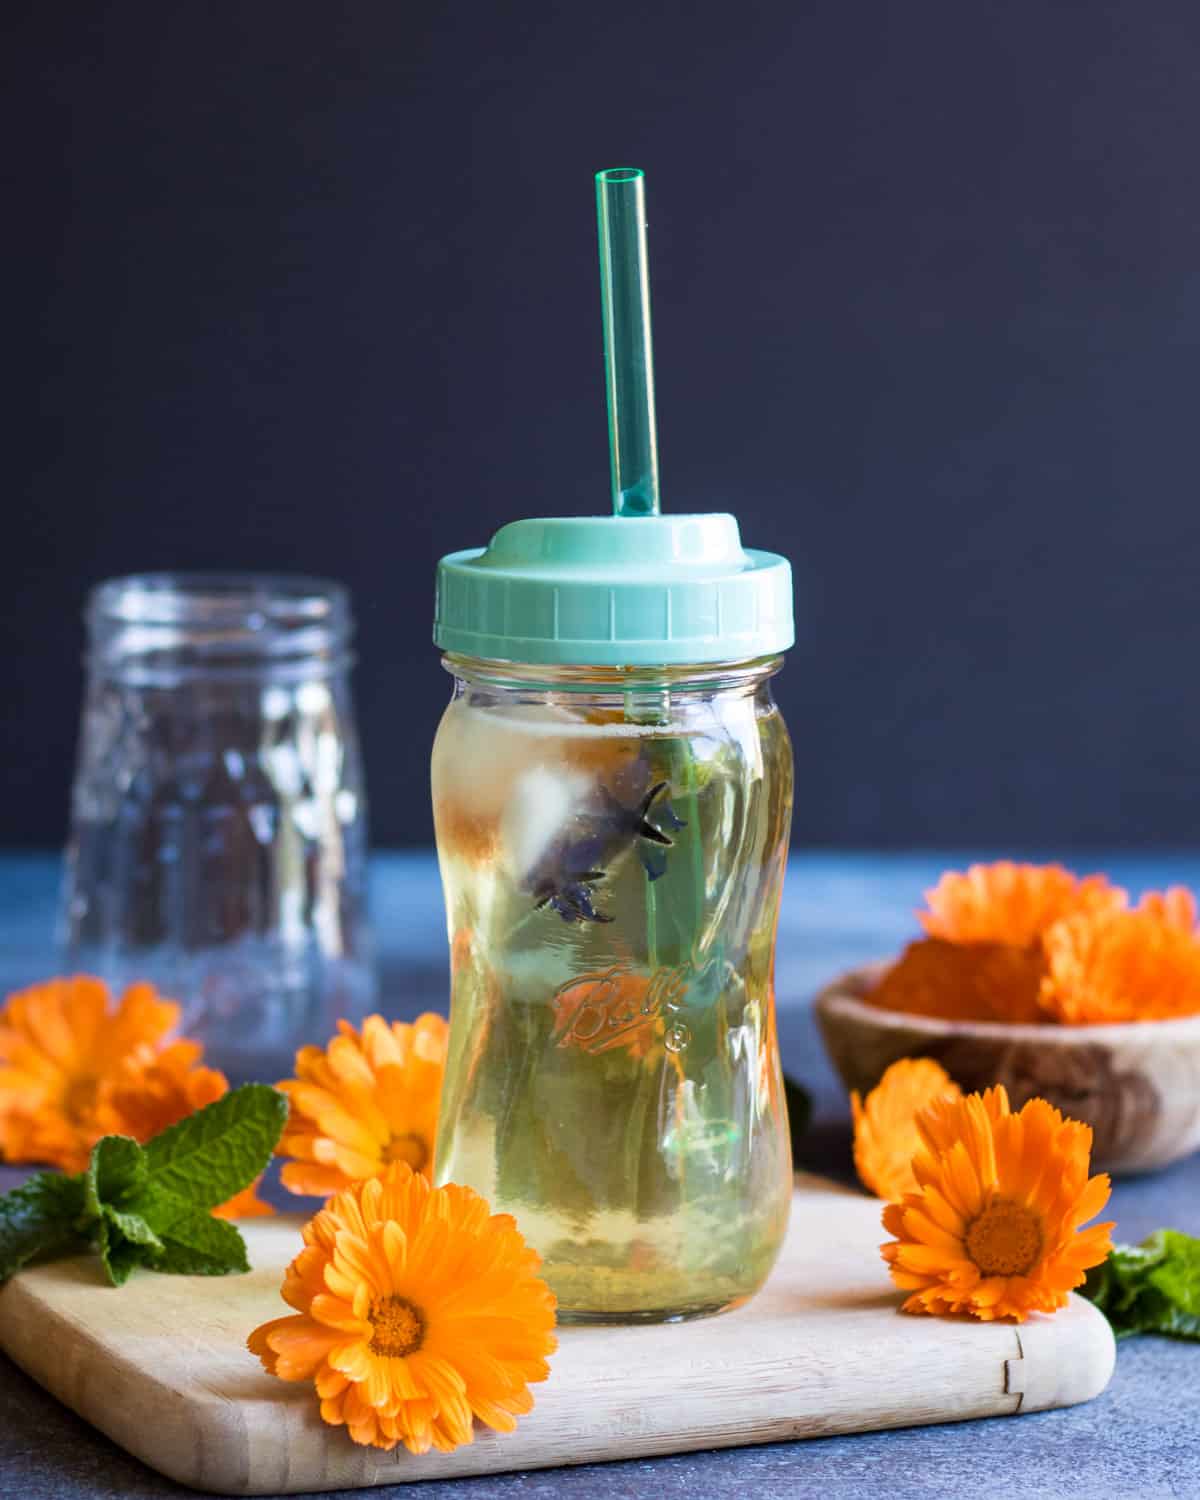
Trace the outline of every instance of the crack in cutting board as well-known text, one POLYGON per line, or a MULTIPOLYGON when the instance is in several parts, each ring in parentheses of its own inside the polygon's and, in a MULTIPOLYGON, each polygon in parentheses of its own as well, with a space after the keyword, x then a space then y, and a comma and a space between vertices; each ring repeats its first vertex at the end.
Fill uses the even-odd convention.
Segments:
POLYGON ((536 1407, 510 1436, 478 1429, 475 1443, 450 1454, 409 1455, 362 1448, 320 1421, 310 1386, 286 1384, 266 1375, 243 1342, 254 1325, 288 1311, 277 1296, 283 1268, 299 1248, 299 1216, 243 1223, 254 1271, 238 1278, 186 1278, 142 1273, 122 1292, 101 1285, 97 1264, 83 1257, 27 1270, 0 1290, 0 1347, 49 1391, 135 1456, 183 1484, 230 1494, 297 1493, 564 1465, 1025 1412, 1073 1404, 1100 1394, 1111 1377, 1116 1350, 1107 1321, 1078 1296, 1061 1314, 1016 1326, 902 1316, 879 1252, 879 1203, 818 1178, 800 1178, 785 1248, 765 1289, 745 1307, 719 1317, 671 1326, 562 1329, 550 1380, 534 1388, 536 1407))

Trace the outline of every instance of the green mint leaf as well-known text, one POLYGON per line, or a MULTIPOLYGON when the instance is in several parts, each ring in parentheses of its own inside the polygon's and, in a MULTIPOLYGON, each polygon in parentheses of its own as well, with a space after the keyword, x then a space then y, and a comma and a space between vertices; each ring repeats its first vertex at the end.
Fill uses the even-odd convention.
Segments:
POLYGON ((222 1276, 247 1272, 250 1268, 244 1244, 239 1233, 228 1221, 212 1220, 211 1222, 222 1226, 232 1237, 236 1237, 236 1243, 223 1243, 211 1251, 202 1251, 192 1246, 168 1242, 154 1269, 171 1274, 199 1276, 222 1276))
POLYGON ((154 1269, 164 1245, 141 1215, 104 1204, 94 1231, 95 1244, 110 1282, 118 1286, 124 1283, 134 1268, 141 1265, 154 1269))
MULTIPOLYGON (((204 1212, 220 1205, 254 1181, 268 1165, 287 1118, 287 1097, 265 1084, 248 1084, 231 1092, 153 1138, 144 1148, 149 1173, 148 1184, 155 1192, 165 1192, 204 1212)), ((138 1208, 135 1200, 127 1206, 138 1208)))
POLYGON ((97 1231, 98 1248, 103 1265, 111 1283, 116 1286, 122 1285, 136 1266, 155 1268, 164 1248, 162 1242, 140 1215, 105 1205, 97 1231))
POLYGON ((249 1267, 244 1241, 235 1226, 168 1194, 158 1191, 147 1201, 146 1215, 161 1243, 161 1250, 155 1253, 154 1267, 159 1271, 195 1275, 218 1275, 247 1271, 249 1267))
POLYGON ((136 1265, 150 1262, 157 1242, 151 1231, 135 1213, 126 1212, 122 1207, 144 1190, 148 1174, 144 1151, 136 1141, 128 1137, 113 1135, 103 1137, 92 1149, 89 1165, 83 1176, 85 1207, 81 1222, 89 1228, 108 1280, 115 1286, 122 1285, 136 1265))
POLYGON ((84 1180, 86 1212, 93 1217, 99 1217, 105 1204, 120 1207, 136 1197, 145 1186, 148 1175, 148 1167, 142 1147, 133 1139, 125 1136, 111 1135, 102 1138, 93 1148, 84 1180))
POLYGON ((243 1238, 232 1223, 214 1218, 205 1210, 198 1209, 187 1200, 153 1185, 142 1200, 140 1211, 146 1223, 161 1241, 162 1250, 156 1261, 156 1269, 184 1274, 222 1274, 249 1269, 243 1238))
POLYGON ((43 1172, 32 1177, 23 1184, 0 1197, 0 1282, 5 1281, 37 1256, 60 1253, 81 1243, 78 1221, 84 1213, 85 1193, 82 1178, 43 1172))
POLYGON ((134 1269, 147 1264, 139 1247, 126 1241, 122 1241, 111 1246, 102 1260, 111 1285, 119 1287, 125 1284, 134 1269))
POLYGON ((137 1265, 165 1273, 214 1275, 249 1270, 244 1243, 235 1226, 153 1187, 142 1196, 139 1212, 115 1210, 106 1206, 97 1236, 99 1253, 111 1281, 119 1286, 137 1265))
POLYGON ((106 1205, 103 1212, 103 1216, 111 1231, 117 1232, 127 1241, 134 1245, 156 1251, 162 1249, 162 1243, 158 1236, 143 1217, 137 1213, 115 1209, 106 1205))
POLYGON ((793 1157, 798 1154, 800 1143, 808 1128, 812 1112, 812 1100, 807 1088, 784 1073, 783 1082, 793 1157))
POLYGON ((1104 1264, 1090 1271, 1083 1292, 1106 1314, 1118 1338, 1146 1332, 1200 1340, 1200 1240, 1174 1230, 1162 1229, 1137 1246, 1116 1246, 1104 1264))
POLYGON ((151 1248, 125 1236, 119 1225, 114 1222, 110 1212, 106 1212, 94 1227, 94 1243, 108 1280, 112 1286, 122 1286, 136 1267, 143 1265, 152 1265, 155 1251, 151 1248))
POLYGON ((1164 1254, 1149 1272, 1147 1279, 1183 1317, 1200 1318, 1200 1240, 1174 1230, 1165 1229, 1150 1238, 1162 1243, 1164 1254))

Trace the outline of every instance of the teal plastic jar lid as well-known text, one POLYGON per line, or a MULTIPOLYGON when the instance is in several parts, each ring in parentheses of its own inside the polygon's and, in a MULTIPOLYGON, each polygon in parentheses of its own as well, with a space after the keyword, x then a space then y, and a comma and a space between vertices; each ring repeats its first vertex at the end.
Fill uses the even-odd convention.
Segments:
POLYGON ((742 660, 783 651, 795 641, 790 563, 776 554, 743 548, 736 519, 730 514, 539 518, 516 521, 498 531, 487 548, 457 552, 442 558, 438 568, 434 640, 441 649, 487 659, 539 664, 652 666, 742 660))

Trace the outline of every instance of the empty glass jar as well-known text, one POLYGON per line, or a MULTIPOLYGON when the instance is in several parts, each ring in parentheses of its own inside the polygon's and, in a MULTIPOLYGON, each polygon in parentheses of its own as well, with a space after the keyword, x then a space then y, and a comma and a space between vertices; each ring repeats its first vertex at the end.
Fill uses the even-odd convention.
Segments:
POLYGON ((277 1076, 300 1041, 324 1040, 342 1014, 356 1019, 370 1007, 374 986, 366 912, 365 793, 349 685, 353 623, 346 592, 328 581, 287 576, 154 574, 117 579, 99 585, 89 598, 87 678, 63 903, 63 939, 69 964, 118 986, 146 978, 183 1005, 185 1030, 206 1043, 208 1059, 237 1078, 277 1076))

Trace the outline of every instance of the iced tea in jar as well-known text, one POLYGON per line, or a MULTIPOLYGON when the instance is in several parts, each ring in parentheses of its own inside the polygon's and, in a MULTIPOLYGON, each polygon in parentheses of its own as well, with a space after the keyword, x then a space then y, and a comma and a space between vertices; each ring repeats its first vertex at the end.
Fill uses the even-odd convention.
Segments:
POLYGON ((564 1322, 660 1321, 714 1313, 745 1301, 766 1279, 786 1231, 793 1181, 774 1014, 774 947, 792 807, 792 750, 770 686, 793 635, 790 567, 781 556, 744 549, 732 514, 659 514, 641 173, 619 168, 597 178, 613 483, 613 515, 516 521, 498 531, 488 547, 449 555, 439 564, 435 635, 454 688, 433 747, 432 794, 451 955, 450 1046, 438 1134, 436 1179, 473 1186, 539 1249, 564 1322))
POLYGON ((791 1162, 774 1021, 773 952, 792 807, 792 749, 770 686, 791 631, 788 566, 780 558, 742 552, 732 516, 518 522, 500 532, 487 551, 442 562, 439 631, 454 689, 433 748, 433 803, 452 959, 451 1043, 440 1125, 437 1178, 472 1185, 499 1211, 511 1212, 541 1254, 564 1321, 656 1320, 714 1312, 742 1301, 762 1285, 783 1239, 791 1200, 791 1162), (539 650, 527 621, 518 640, 467 639, 464 618, 483 625, 506 589, 522 611, 541 599, 548 636, 539 650), (642 617, 655 604, 676 630, 653 646, 675 660, 646 664, 647 639, 573 638, 564 633, 642 617), (714 649, 686 633, 705 622, 687 617, 706 598, 731 653, 725 661, 686 661, 714 649), (569 557, 598 549, 606 536, 613 556, 567 578, 569 557), (636 581, 618 556, 629 546, 643 559, 636 581))

